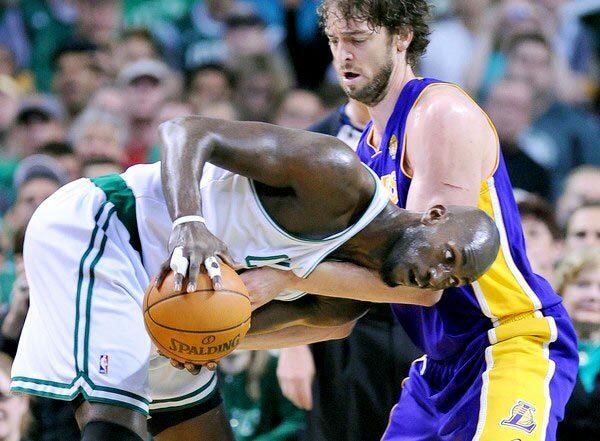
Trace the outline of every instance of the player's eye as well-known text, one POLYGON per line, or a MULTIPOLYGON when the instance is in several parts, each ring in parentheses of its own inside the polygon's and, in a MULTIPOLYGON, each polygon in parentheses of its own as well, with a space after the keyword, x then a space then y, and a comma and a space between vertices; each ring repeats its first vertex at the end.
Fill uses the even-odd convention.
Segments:
POLYGON ((451 249, 447 248, 444 254, 444 258, 446 263, 454 263, 455 259, 455 257, 454 253, 451 249))

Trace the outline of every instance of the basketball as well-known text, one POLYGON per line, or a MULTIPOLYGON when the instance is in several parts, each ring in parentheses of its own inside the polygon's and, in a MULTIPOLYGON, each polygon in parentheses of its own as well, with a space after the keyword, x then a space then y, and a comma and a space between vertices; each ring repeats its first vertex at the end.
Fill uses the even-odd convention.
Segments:
POLYGON ((223 289, 215 291, 207 274, 199 274, 197 282, 197 291, 189 293, 185 292, 188 280, 184 280, 182 293, 173 291, 174 273, 170 271, 158 290, 153 282, 145 292, 143 308, 145 326, 152 340, 162 354, 183 363, 199 364, 218 360, 233 351, 244 337, 250 326, 251 307, 247 290, 243 282, 233 269, 221 263, 222 281, 223 289))

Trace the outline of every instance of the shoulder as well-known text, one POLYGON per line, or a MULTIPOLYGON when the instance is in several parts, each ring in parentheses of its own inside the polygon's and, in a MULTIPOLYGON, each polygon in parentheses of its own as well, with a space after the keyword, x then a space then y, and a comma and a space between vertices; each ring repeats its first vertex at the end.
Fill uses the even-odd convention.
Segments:
POLYGON ((468 121, 478 121, 483 124, 488 125, 485 113, 466 92, 456 85, 443 83, 438 83, 428 86, 422 93, 414 107, 411 113, 418 114, 419 118, 411 118, 417 119, 424 124, 428 124, 451 121, 461 122, 468 121))
MULTIPOLYGON (((493 169, 497 154, 498 146, 497 136, 490 120, 486 114, 462 89, 455 85, 442 83, 431 86, 425 89, 409 115, 407 123, 407 135, 409 140, 406 152, 409 169, 424 160, 424 164, 433 171, 435 162, 431 162, 433 157, 441 159, 436 165, 446 167, 451 157, 473 164, 483 162, 483 172, 486 176, 493 169), (411 144, 419 148, 410 148, 411 144)), ((461 168, 460 164, 456 163, 456 168, 461 168)))

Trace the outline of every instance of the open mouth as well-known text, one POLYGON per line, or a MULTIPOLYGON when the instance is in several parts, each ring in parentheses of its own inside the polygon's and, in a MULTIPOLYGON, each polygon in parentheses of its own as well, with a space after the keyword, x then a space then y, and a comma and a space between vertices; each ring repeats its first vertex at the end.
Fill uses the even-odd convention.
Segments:
POLYGON ((348 80, 352 80, 358 78, 360 75, 356 73, 352 72, 344 72, 343 75, 344 79, 348 80))

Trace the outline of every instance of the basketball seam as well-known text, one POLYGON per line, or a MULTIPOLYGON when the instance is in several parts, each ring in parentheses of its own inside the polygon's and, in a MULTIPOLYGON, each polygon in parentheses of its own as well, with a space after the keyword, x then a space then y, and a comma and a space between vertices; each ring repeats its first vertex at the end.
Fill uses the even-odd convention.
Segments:
POLYGON ((227 328, 211 330, 212 331, 197 331, 180 329, 167 326, 156 322, 149 311, 146 311, 145 314, 147 314, 151 321, 156 325, 162 328, 174 331, 187 333, 200 334, 218 333, 226 331, 232 330, 241 326, 250 320, 252 316, 250 316, 242 322, 236 325, 227 328))
POLYGON ((214 293, 220 292, 233 293, 244 297, 249 300, 248 296, 240 292, 232 290, 224 289, 217 290, 211 289, 201 289, 195 291, 191 293, 185 292, 174 294, 166 298, 161 299, 150 305, 146 305, 144 312, 147 312, 150 308, 170 299, 189 294, 193 294, 197 292, 216 292, 214 293))

